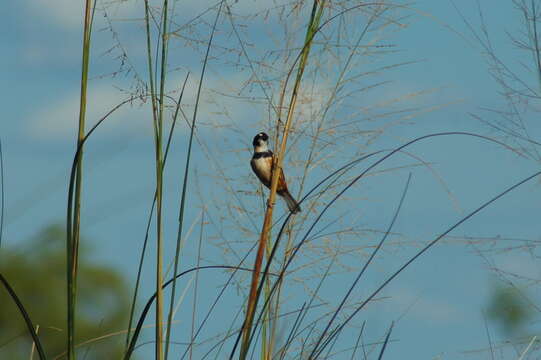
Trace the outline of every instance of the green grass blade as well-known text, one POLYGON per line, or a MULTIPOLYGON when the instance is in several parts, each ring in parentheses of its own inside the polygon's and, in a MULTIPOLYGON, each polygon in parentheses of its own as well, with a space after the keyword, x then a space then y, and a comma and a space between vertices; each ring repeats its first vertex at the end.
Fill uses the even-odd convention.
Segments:
POLYGON ((180 254, 180 250, 182 235, 188 181, 192 148, 195 131, 198 110, 202 86, 212 43, 214 37, 217 24, 222 8, 224 1, 222 1, 218 9, 213 26, 207 47, 198 87, 196 98, 194 111, 186 157, 186 162, 180 202, 179 217, 178 219, 179 223, 177 235, 177 241, 175 254, 173 279, 171 294, 170 305, 167 324, 165 351, 165 360, 167 360, 170 342, 170 336, 173 312, 174 302, 176 291, 176 277, 178 273, 178 269, 180 254))
MULTIPOLYGON (((139 262, 134 292, 132 299, 132 303, 130 308, 130 312, 126 337, 126 351, 128 349, 135 310, 142 272, 142 268, 146 252, 150 230, 151 222, 153 217, 156 204, 156 193, 155 191, 150 212, 149 212, 143 245, 139 262)), ((181 100, 182 100, 189 75, 188 73, 184 81, 180 95, 176 104, 176 108, 171 127, 169 131, 167 144, 165 151, 162 171, 164 171, 166 165, 173 134, 177 123, 181 100)))
POLYGON ((83 150, 83 144, 85 136, 85 123, 87 96, 89 62, 90 54, 90 47, 92 20, 95 9, 92 5, 92 0, 86 0, 85 7, 85 13, 83 35, 83 44, 81 73, 80 98, 77 146, 79 155, 76 167, 75 191, 73 203, 73 213, 69 214, 68 224, 69 229, 67 239, 67 296, 68 300, 67 315, 67 338, 68 360, 75 359, 75 320, 77 289, 78 254, 80 235, 80 215, 82 186, 83 150))
POLYGON ((41 360, 46 360, 45 353, 34 326, 29 315, 24 306, 18 297, 13 289, 3 275, 0 272, 0 281, 18 308, 24 320, 28 330, 32 338, 39 356, 41 360))

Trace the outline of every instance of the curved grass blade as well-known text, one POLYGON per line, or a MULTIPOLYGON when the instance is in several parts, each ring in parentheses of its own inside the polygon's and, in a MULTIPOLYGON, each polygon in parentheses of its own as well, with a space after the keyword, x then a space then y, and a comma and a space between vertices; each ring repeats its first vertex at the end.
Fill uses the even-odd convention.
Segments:
POLYGON ((24 320, 28 330, 31 336, 36 347, 37 352, 41 360, 46 360, 45 352, 37 334, 34 325, 31 320, 29 315, 24 306, 18 297, 13 289, 10 285, 5 277, 0 273, 0 281, 4 286, 6 290, 13 300, 18 308, 24 320))
MULTIPOLYGON (((221 297, 233 279, 236 274, 236 270, 234 270, 228 279, 226 283, 222 288, 211 306, 193 337, 193 339, 181 358, 183 360, 191 349, 193 343, 198 336, 200 332, 203 328, 221 297)), ((239 263, 238 267, 240 268, 241 266, 255 248, 257 244, 254 244, 246 253, 239 263)))
MULTIPOLYGON (((315 226, 321 219, 325 212, 350 188, 360 179, 366 175, 371 170, 405 148, 413 144, 426 139, 445 136, 455 136, 460 135, 478 138, 495 143, 521 156, 521 154, 516 152, 515 150, 504 143, 491 138, 473 133, 463 132, 443 132, 439 133, 430 134, 416 138, 396 148, 375 162, 362 172, 355 178, 339 193, 330 201, 318 215, 310 227, 305 235, 298 244, 294 247, 291 255, 284 267, 280 273, 278 279, 271 289, 271 296, 276 289, 277 285, 282 279, 287 269, 315 226)), ((360 161, 383 151, 378 151, 364 156, 347 164, 327 177, 313 188, 301 199, 300 204, 319 186, 336 174, 360 161)), ((263 272, 262 284, 276 251, 281 237, 292 214, 289 214, 284 221, 281 228, 265 269, 263 272)), ((261 310, 264 311, 268 305, 267 300, 261 310)), ((258 318, 258 324, 263 316, 261 311, 258 318)), ((261 292, 263 286, 260 286, 257 292, 261 292)), ((234 348, 237 346, 239 339, 238 337, 234 348)), ((229 357, 232 358, 234 350, 229 357)))
MULTIPOLYGON (((127 331, 125 347, 128 348, 129 342, 137 298, 142 272, 142 268, 146 252, 150 232, 150 228, 155 208, 157 195, 155 191, 154 194, 153 201, 149 212, 144 239, 138 266, 134 292, 130 309, 130 313, 128 323, 128 331, 127 331)), ((172 140, 172 136, 177 123, 180 106, 189 76, 189 72, 184 80, 182 88, 177 101, 176 102, 176 107, 171 127, 169 131, 167 143, 164 155, 163 166, 162 171, 165 171, 165 168, 172 140)))
POLYGON ((317 355, 313 358, 317 358, 325 348, 326 344, 319 349, 318 350, 319 345, 323 340, 327 332, 338 315, 343 308, 347 300, 358 283, 365 271, 371 263, 375 256, 380 250, 391 231, 397 219, 405 199, 411 180, 411 173, 410 173, 400 199, 399 203, 391 221, 384 234, 384 235, 366 262, 343 298, 338 307, 317 340, 310 356, 310 358, 317 353, 317 355))
MULTIPOLYGON (((135 329, 127 351, 124 356, 124 360, 130 359, 136 344, 139 335, 147 315, 153 303, 157 296, 157 291, 149 298, 142 312, 135 329)), ((194 267, 178 274, 176 277, 169 280, 162 285, 162 290, 171 284, 179 278, 194 271, 197 271, 207 269, 228 269, 238 271, 238 270, 251 272, 254 270, 247 268, 243 268, 235 266, 219 265, 210 265, 206 266, 194 267)))
POLYGON ((462 218, 433 240, 405 263, 388 278, 350 315, 347 318, 338 328, 343 328, 356 314, 386 286, 413 262, 453 230, 502 197, 529 181, 541 175, 541 171, 539 171, 529 176, 516 183, 484 203, 466 216, 462 218))

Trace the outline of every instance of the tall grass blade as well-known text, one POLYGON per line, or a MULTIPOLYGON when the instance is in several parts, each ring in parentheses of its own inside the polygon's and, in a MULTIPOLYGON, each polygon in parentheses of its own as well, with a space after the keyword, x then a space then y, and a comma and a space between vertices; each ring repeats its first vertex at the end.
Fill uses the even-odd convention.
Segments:
POLYGON ((378 360, 381 360, 386 349, 386 347, 389 341, 390 336, 394 326, 394 321, 393 321, 388 331, 383 344, 382 348, 378 357, 378 360))
MULTIPOLYGON (((190 360, 192 359, 193 351, 193 345, 195 341, 194 338, 195 338, 194 334, 196 318, 198 288, 199 280, 199 271, 196 271, 194 288, 193 297, 191 328, 190 342, 189 357, 190 360)), ((205 210, 204 208, 201 217, 200 229, 197 259, 196 267, 200 266, 201 255, 201 251, 203 239, 203 233, 205 221, 205 210)))
MULTIPOLYGON (((178 272, 182 234, 188 182, 193 141, 194 137, 198 110, 201 92, 211 47, 217 24, 222 8, 224 1, 221 1, 215 18, 207 48, 199 81, 190 133, 186 157, 186 161, 180 203, 179 216, 178 220, 179 222, 177 234, 177 240, 175 253, 173 283, 171 293, 170 305, 167 323, 166 339, 165 344, 165 360, 167 360, 169 351, 171 327, 173 312, 174 301, 176 293, 176 276, 178 272)), ((165 49, 165 43, 161 46, 165 49)), ((164 27, 165 25, 165 18, 164 20, 164 27)))
POLYGON ((67 297, 68 301, 67 312, 67 338, 68 360, 75 359, 75 318, 76 308, 77 286, 78 253, 80 237, 80 212, 81 204, 83 157, 83 144, 85 136, 85 124, 89 65, 91 33, 93 16, 96 4, 92 5, 92 0, 85 0, 85 7, 82 58, 80 92, 80 100, 77 143, 77 150, 79 154, 76 166, 75 192, 73 203, 73 214, 69 214, 68 222, 67 245, 67 297))
MULTIPOLYGON (((126 337, 125 347, 127 351, 129 343, 137 299, 139 290, 143 264, 146 253, 147 246, 150 232, 150 228, 156 204, 157 195, 155 190, 152 203, 147 220, 146 230, 138 266, 134 291, 130 308, 130 312, 126 337)), ((176 105, 175 113, 173 117, 173 121, 169 131, 167 143, 165 151, 162 171, 164 172, 167 161, 173 134, 177 123, 180 106, 188 79, 190 73, 188 73, 183 83, 182 89, 179 95, 176 105)))
MULTIPOLYGON (((148 74, 149 78, 154 132, 155 141, 156 171, 156 186, 155 195, 157 207, 157 250, 156 281, 156 294, 157 298, 156 307, 156 325, 155 336, 156 340, 155 349, 156 359, 161 359, 161 323, 162 289, 161 285, 162 281, 161 276, 162 267, 161 250, 161 180, 161 146, 158 128, 158 115, 154 73, 153 70, 153 65, 150 22, 150 8, 148 0, 144 0, 145 15, 144 19, 145 25, 146 42, 148 74)), ((140 268, 144 257, 144 250, 146 250, 146 241, 146 237, 140 262, 140 268)), ((130 350, 129 346, 125 354, 128 356, 130 350)), ((133 316, 130 315, 130 322, 133 316)), ((139 279, 140 273, 137 274, 139 279)), ((132 312, 134 306, 132 304, 132 312)))
POLYGON ((149 69, 149 74, 151 81, 151 95, 153 99, 153 118, 155 145, 156 188, 156 307, 155 314, 156 318, 155 339, 155 360, 163 360, 163 295, 162 291, 163 273, 163 241, 162 236, 163 232, 162 223, 163 195, 163 151, 162 147, 163 131, 164 96, 167 65, 167 23, 168 1, 164 0, 162 10, 162 17, 163 23, 160 32, 162 42, 160 86, 158 108, 156 106, 156 95, 152 78, 152 59, 150 49, 150 36, 149 15, 150 11, 148 1, 145 1, 145 19, 147 31, 147 53, 149 69))

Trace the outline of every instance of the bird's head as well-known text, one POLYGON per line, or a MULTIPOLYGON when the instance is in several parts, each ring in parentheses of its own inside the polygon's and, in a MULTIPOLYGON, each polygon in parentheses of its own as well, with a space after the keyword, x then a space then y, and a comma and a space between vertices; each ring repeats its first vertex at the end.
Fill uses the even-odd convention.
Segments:
POLYGON ((260 132, 254 137, 253 141, 253 145, 256 152, 269 150, 268 149, 268 145, 267 144, 269 137, 266 133, 262 132, 260 132))

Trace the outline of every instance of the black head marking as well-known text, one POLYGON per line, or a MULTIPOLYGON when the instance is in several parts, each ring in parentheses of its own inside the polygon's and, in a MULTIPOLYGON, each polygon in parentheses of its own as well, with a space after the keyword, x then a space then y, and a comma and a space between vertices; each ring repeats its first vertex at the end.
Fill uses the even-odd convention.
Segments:
POLYGON ((256 135, 253 140, 253 146, 259 146, 260 142, 261 141, 265 142, 268 141, 269 138, 267 134, 263 132, 261 132, 256 135))

